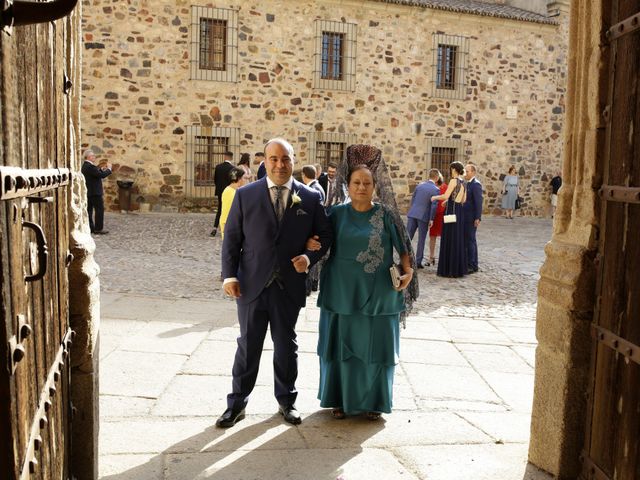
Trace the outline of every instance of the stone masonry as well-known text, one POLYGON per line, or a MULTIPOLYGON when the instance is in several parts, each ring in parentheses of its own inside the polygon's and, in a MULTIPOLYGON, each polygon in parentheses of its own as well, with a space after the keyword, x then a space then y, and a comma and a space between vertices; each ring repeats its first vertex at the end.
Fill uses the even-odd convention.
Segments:
MULTIPOLYGON (((464 160, 476 163, 486 191, 485 211, 494 211, 500 205, 501 177, 514 164, 521 175, 525 215, 548 215, 550 178, 560 169, 566 80, 567 20, 564 15, 552 17, 528 13, 528 20, 448 11, 411 2, 357 1, 283 1, 194 3, 186 0, 133 0, 126 2, 110 0, 85 0, 84 9, 83 147, 93 147, 101 158, 114 162, 115 174, 106 181, 106 201, 112 210, 119 210, 116 179, 135 177, 133 208, 144 202, 155 209, 188 207, 186 167, 188 126, 239 128, 237 153, 260 151, 265 140, 276 135, 290 139, 296 149, 299 164, 316 162, 308 157, 314 132, 351 134, 357 143, 371 143, 382 149, 391 170, 400 205, 406 206, 415 185, 427 177, 429 138, 464 140, 464 160), (190 80, 191 12, 193 5, 237 10, 237 82, 190 80), (355 86, 352 92, 313 88, 316 19, 356 24, 355 86), (458 35, 470 39, 463 99, 444 99, 433 95, 434 34, 458 35)), ((502 6, 511 14, 524 11, 502 6)))

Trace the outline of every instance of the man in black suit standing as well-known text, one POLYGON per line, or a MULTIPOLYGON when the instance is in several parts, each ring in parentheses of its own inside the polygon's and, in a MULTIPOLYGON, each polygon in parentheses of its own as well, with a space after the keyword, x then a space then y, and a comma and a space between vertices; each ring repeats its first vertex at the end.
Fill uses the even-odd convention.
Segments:
POLYGON ((233 153, 227 150, 224 154, 224 161, 215 167, 214 172, 215 195, 216 195, 218 201, 216 215, 214 222, 214 228, 210 234, 211 238, 216 236, 219 225, 222 203, 222 194, 227 186, 232 182, 229 177, 229 173, 234 166, 232 162, 233 158, 233 153))
POLYGON ((102 180, 112 174, 112 167, 109 162, 103 167, 96 165, 96 158, 94 153, 91 149, 87 149, 83 154, 84 160, 81 171, 85 179, 87 190, 87 209, 89 220, 91 233, 98 234, 108 234, 109 232, 103 229, 104 215, 104 193, 102 180), (94 211, 95 213, 95 221, 94 218, 94 211))
POLYGON ((327 167, 327 172, 320 175, 318 181, 321 186, 325 192, 325 205, 329 206, 330 199, 330 195, 333 193, 332 190, 335 184, 336 175, 337 171, 337 165, 334 163, 329 163, 327 167))
POLYGON ((468 163, 465 168, 465 179, 467 182, 467 198, 463 205, 463 213, 465 245, 467 260, 468 273, 473 273, 478 272, 478 250, 476 237, 476 233, 481 221, 483 202, 483 188, 481 183, 476 177, 477 171, 475 165, 468 163))
POLYGON ((266 142, 265 153, 266 177, 237 190, 225 227, 222 255, 223 288, 226 294, 236 299, 240 330, 232 373, 232 392, 227 395, 227 408, 215 424, 221 428, 231 427, 245 416, 245 407, 256 382, 265 336, 269 327, 273 343, 274 393, 285 421, 297 426, 302 420, 295 403, 298 394, 295 384, 298 373, 297 335, 295 329, 298 316, 306 301, 306 272, 321 258, 331 245, 333 236, 331 224, 320 201, 320 194, 293 179, 294 150, 290 143, 279 137, 266 142), (316 234, 322 247, 317 252, 306 249, 306 241, 316 234))

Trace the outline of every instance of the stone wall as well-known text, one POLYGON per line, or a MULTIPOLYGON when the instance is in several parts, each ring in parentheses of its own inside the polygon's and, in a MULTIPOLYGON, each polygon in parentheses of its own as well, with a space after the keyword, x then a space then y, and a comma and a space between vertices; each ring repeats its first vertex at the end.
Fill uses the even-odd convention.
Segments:
POLYGON ((238 9, 238 83, 189 80, 190 10, 192 3, 184 0, 114 2, 105 0, 84 1, 83 147, 91 147, 115 164, 116 174, 105 182, 107 204, 118 210, 115 182, 120 176, 136 176, 135 199, 157 205, 185 205, 186 126, 193 125, 240 128, 240 151, 256 152, 270 136, 284 136, 293 142, 300 164, 309 162, 310 133, 316 131, 354 134, 357 142, 379 145, 390 165, 400 205, 406 206, 415 185, 425 179, 427 166, 427 137, 460 138, 466 142, 466 160, 476 163, 486 191, 485 212, 499 207, 500 178, 512 163, 521 172, 526 215, 548 215, 550 177, 560 168, 566 67, 566 27, 555 25, 518 21, 377 2, 345 1, 307 1, 217 2, 214 6, 238 9), (356 91, 318 90, 313 87, 314 19, 357 23, 356 91), (469 36, 467 92, 464 100, 437 99, 432 93, 433 36, 433 32, 469 36))

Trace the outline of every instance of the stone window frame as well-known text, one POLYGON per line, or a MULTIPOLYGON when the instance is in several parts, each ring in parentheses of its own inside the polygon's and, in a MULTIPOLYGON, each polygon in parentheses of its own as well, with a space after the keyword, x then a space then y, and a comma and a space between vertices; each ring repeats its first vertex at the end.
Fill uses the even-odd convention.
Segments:
POLYGON ((317 19, 315 23, 313 77, 313 88, 318 89, 351 91, 355 91, 356 67, 357 43, 357 24, 337 21, 317 19), (342 48, 341 79, 330 79, 322 77, 323 69, 323 41, 325 33, 343 35, 342 48))
MULTIPOLYGON (((318 163, 322 164, 323 171, 326 171, 327 165, 329 162, 327 157, 319 161, 317 157, 319 143, 330 144, 344 144, 342 155, 346 154, 346 150, 348 146, 356 143, 356 134, 327 132, 313 132, 308 135, 308 163, 314 165, 318 163)), ((338 165, 342 159, 337 161, 338 165)))
POLYGON ((238 82, 238 10, 225 8, 197 6, 191 5, 191 31, 190 54, 190 80, 199 80, 227 82, 238 82), (202 20, 211 20, 215 22, 225 22, 226 37, 225 44, 225 69, 215 69, 201 68, 201 24, 202 20))
MULTIPOLYGON (((234 160, 239 159, 240 149, 240 129, 233 127, 207 127, 195 124, 186 127, 185 136, 185 190, 187 197, 198 198, 213 198, 215 187, 213 183, 213 171, 217 165, 223 161, 223 153, 228 150, 234 154, 234 160), (226 138, 227 140, 225 148, 216 154, 219 161, 212 157, 217 153, 210 153, 212 161, 208 168, 209 174, 209 181, 198 185, 198 176, 196 171, 198 167, 202 162, 196 162, 196 150, 199 146, 203 146, 200 140, 205 138, 217 139, 226 138)), ((204 145, 208 150, 213 144, 206 143, 204 145)))
POLYGON ((458 99, 465 99, 468 81, 467 75, 468 69, 470 38, 465 36, 457 35, 450 35, 442 33, 433 33, 432 58, 432 72, 431 76, 432 90, 432 96, 437 98, 458 99), (453 70, 454 74, 454 84, 453 88, 446 88, 438 86, 438 75, 444 68, 441 63, 440 46, 448 46, 456 48, 455 66, 453 70))
POLYGON ((433 160, 434 148, 449 149, 455 149, 455 154, 449 164, 453 161, 459 161, 465 165, 467 143, 464 139, 452 138, 431 137, 426 139, 426 172, 433 168, 438 168, 447 182, 450 174, 448 164, 443 169, 442 165, 435 165, 433 160))

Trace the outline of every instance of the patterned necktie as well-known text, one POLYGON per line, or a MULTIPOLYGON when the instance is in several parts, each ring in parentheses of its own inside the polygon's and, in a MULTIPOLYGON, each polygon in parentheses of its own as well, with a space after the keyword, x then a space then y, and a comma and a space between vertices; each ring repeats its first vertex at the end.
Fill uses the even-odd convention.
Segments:
POLYGON ((286 188, 283 186, 274 186, 273 189, 275 189, 274 209, 279 223, 282 219, 284 212, 283 192, 286 188))

